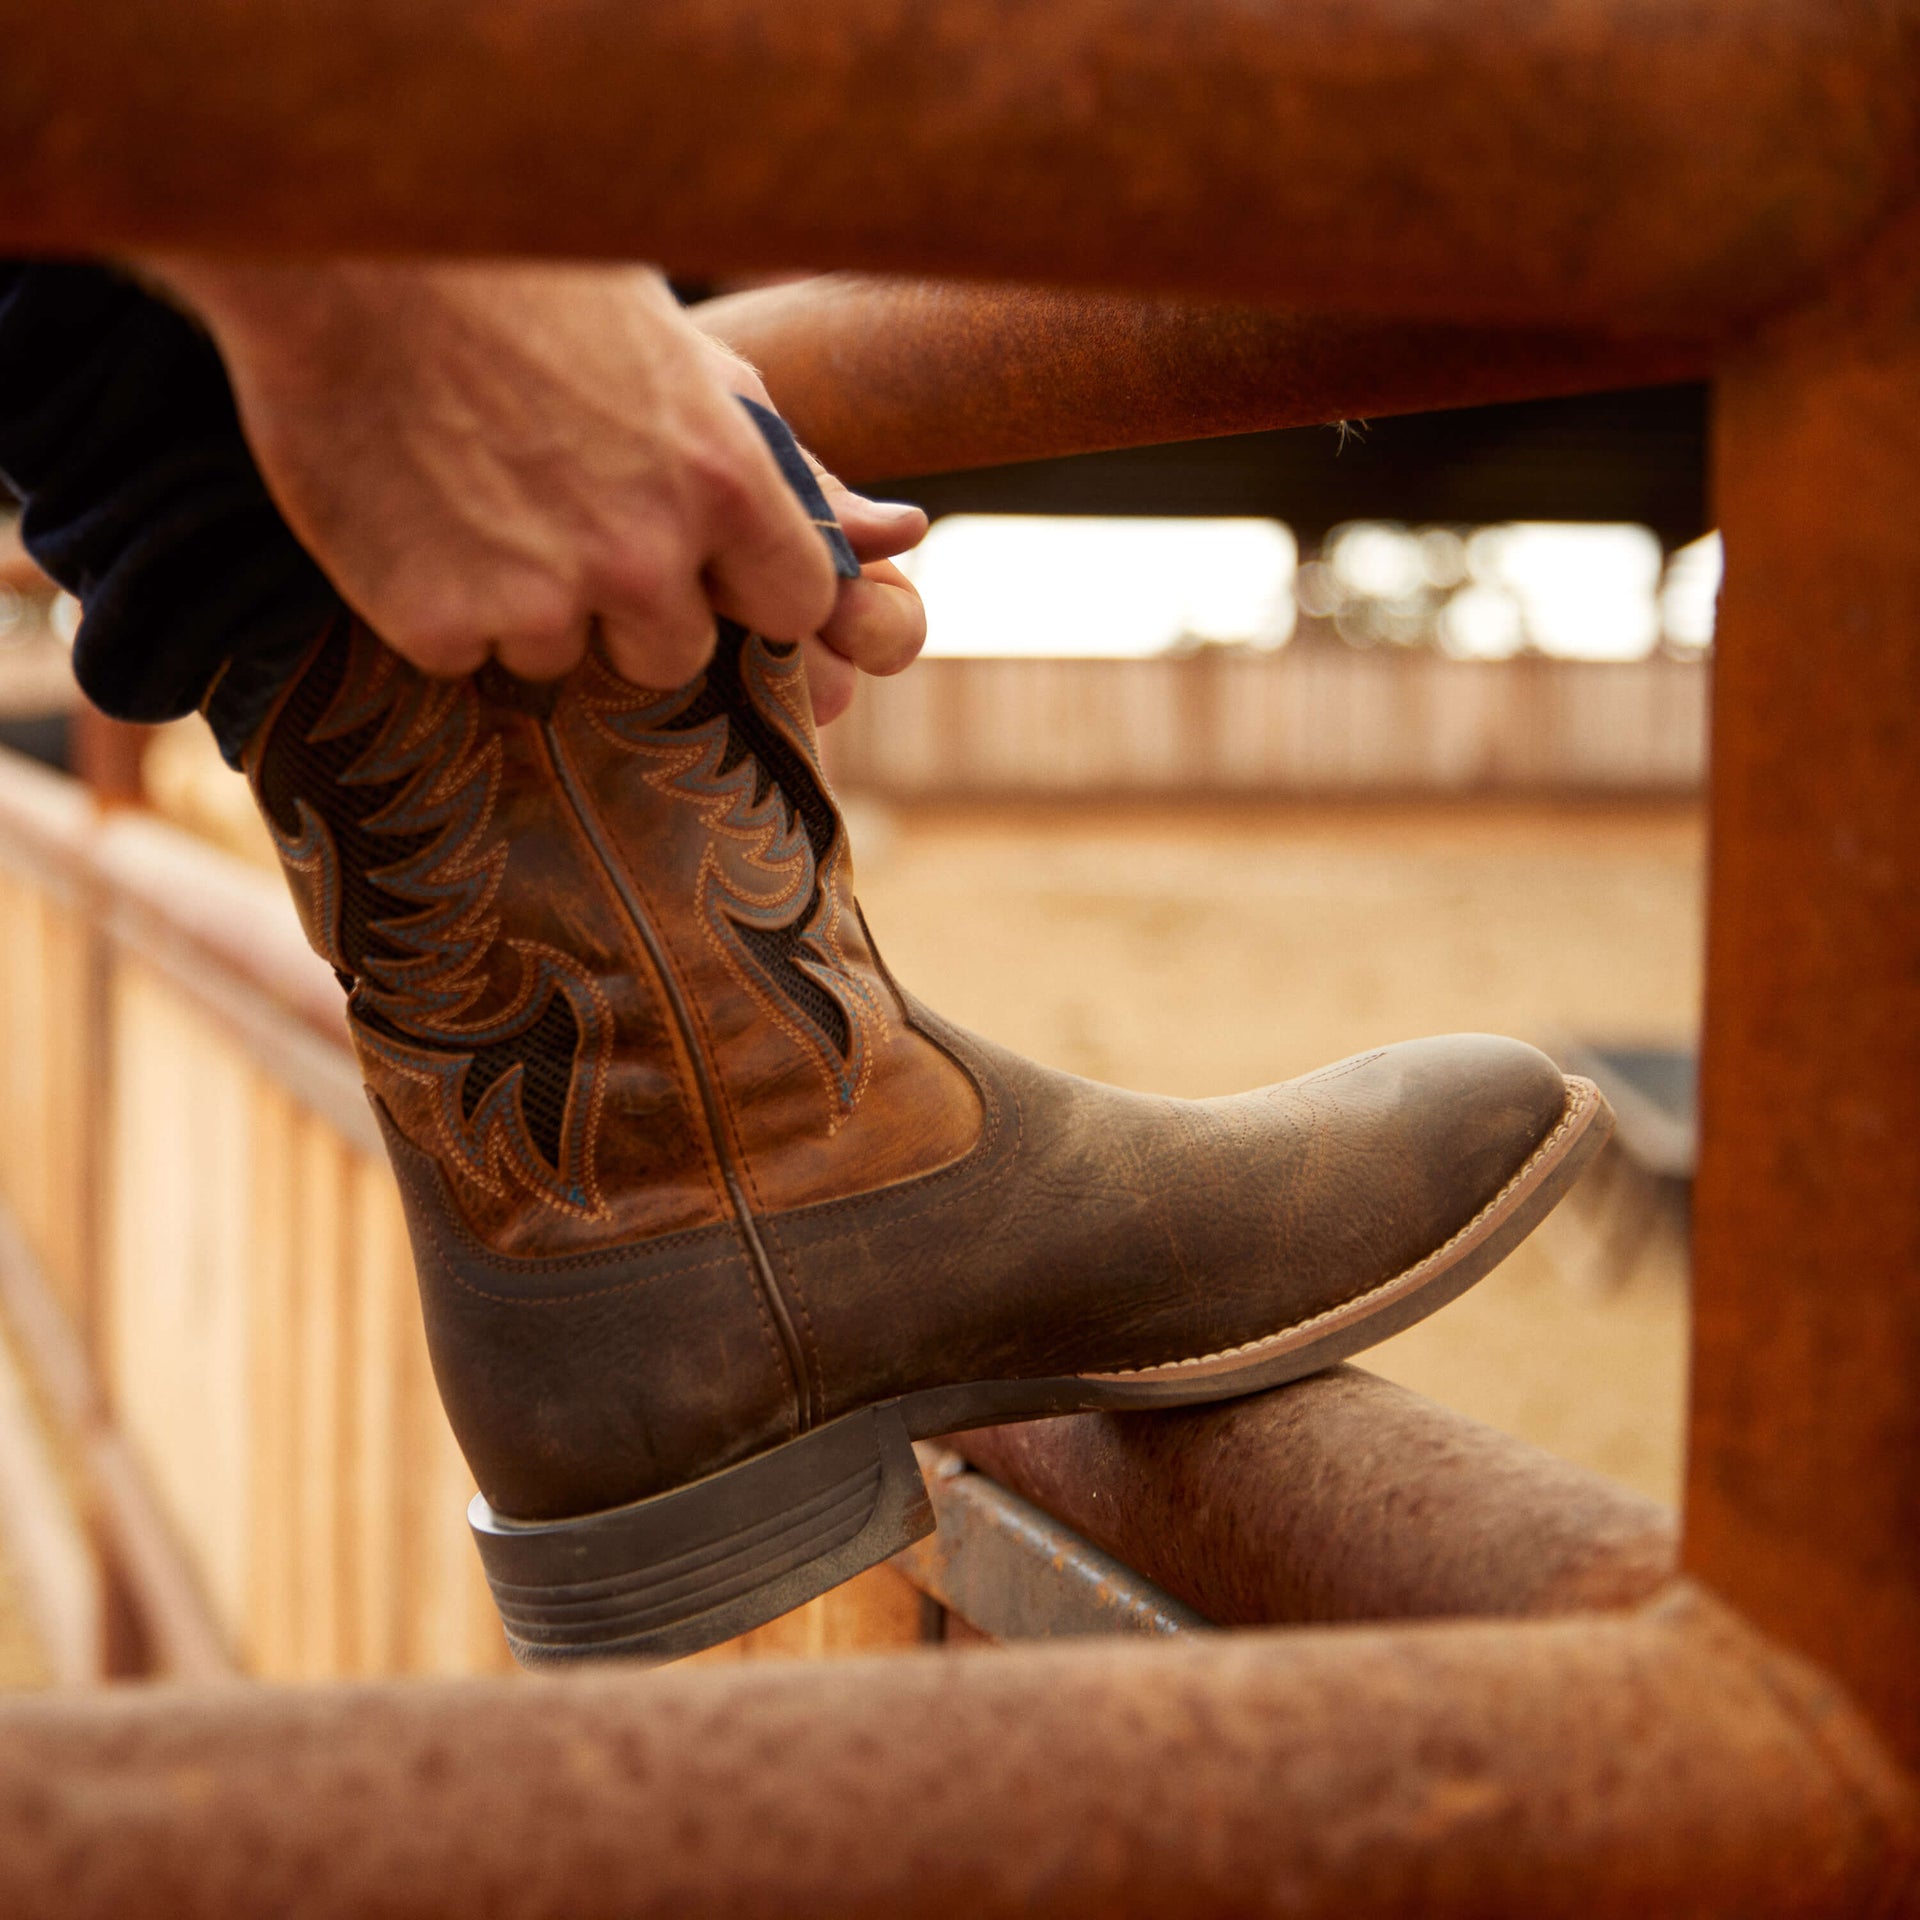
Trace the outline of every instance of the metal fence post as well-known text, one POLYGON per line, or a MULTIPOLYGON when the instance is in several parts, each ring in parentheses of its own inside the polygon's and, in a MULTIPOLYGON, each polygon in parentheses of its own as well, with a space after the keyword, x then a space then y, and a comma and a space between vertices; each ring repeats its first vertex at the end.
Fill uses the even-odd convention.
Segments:
POLYGON ((1841 293, 1726 366, 1717 392, 1716 482, 1727 555, 1713 733, 1711 873, 1701 1168, 1697 1187, 1695 1352, 1686 1563, 1768 1632, 1806 1652, 1853 1689, 1909 1763, 1920 1760, 1920 1132, 1920 539, 1913 520, 1920 487, 1920 271, 1911 227, 1841 293))

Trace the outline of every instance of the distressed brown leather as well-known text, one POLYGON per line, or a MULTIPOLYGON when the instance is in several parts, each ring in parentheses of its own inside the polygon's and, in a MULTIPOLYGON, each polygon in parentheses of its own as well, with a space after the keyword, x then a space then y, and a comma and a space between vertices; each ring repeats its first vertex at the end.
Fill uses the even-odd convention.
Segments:
POLYGON ((1191 1103, 1132 1095, 1043 1069, 949 1026, 895 988, 855 907, 846 835, 820 772, 798 654, 725 627, 715 665, 689 688, 650 694, 591 663, 555 689, 528 689, 493 671, 461 683, 431 683, 344 621, 323 635, 247 756, 311 939, 349 982, 352 1026, 406 1202, 435 1367, 455 1430, 495 1511, 529 1519, 584 1512, 680 1485, 867 1403, 903 1394, 1121 1372, 1235 1349, 1353 1301, 1438 1251, 1505 1190, 1562 1118, 1566 1086, 1549 1060, 1520 1044, 1477 1035, 1391 1047, 1256 1094, 1191 1103))

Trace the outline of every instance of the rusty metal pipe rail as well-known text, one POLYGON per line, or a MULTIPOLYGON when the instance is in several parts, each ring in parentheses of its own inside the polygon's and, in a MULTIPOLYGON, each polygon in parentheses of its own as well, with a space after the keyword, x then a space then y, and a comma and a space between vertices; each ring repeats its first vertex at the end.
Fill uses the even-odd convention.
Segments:
POLYGON ((1650 1599, 1675 1573, 1679 1544, 1673 1515, 1659 1504, 1356 1368, 1344 1367, 1283 1392, 1213 1407, 1145 1416, 1090 1414, 956 1435, 950 1444, 974 1464, 1221 1626, 1355 1622, 1450 1616, 1541 1616, 1630 1606, 1650 1599))
POLYGON ((1132 0, 847 0, 826 16, 773 1, 313 0, 297 9, 107 0, 82 35, 40 0, 0 0, 0 244, 16 249, 457 250, 660 257, 686 269, 816 265, 1233 297, 1320 313, 1699 337, 1714 348, 1716 499, 1728 557, 1715 693, 1711 890, 1685 1567, 1754 1624, 1678 1588, 1636 1614, 1328 1630, 839 1669, 590 1679, 569 1687, 14 1704, 0 1710, 0 1903, 22 1913, 209 1913, 296 1903, 306 1911, 1249 1912, 1510 1915, 1915 1913, 1913 1767, 1920 1766, 1920 1214, 1919 575, 1909 520, 1920 481, 1920 241, 1914 0, 1200 0, 1173 13, 1132 0))
POLYGON ((803 441, 843 478, 857 482, 1235 433, 1703 378, 1713 355, 1700 339, 1441 325, 1279 313, 1249 307, 1050 290, 834 274, 710 300, 693 310, 701 325, 758 365, 803 441))
POLYGON ((1912 1910, 1912 1800, 1862 1724, 1815 1674, 1772 1651, 1709 1602, 1682 1592, 1650 1612, 1573 1621, 1326 1630, 836 1664, 399 1688, 121 1692, 57 1706, 23 1698, 0 1706, 0 1898, 17 1920, 193 1920, 287 1910, 317 1920, 389 1915, 800 1916, 1270 1914, 1475 1920, 1689 1916, 1892 1916, 1912 1910))
POLYGON ((44 0, 0 0, 0 245, 13 250, 427 251, 648 257, 693 270, 829 265, 1217 294, 1326 310, 1713 333, 1792 299, 1861 246, 1911 181, 1915 134, 1913 8, 1880 0, 1527 0, 1192 0, 1175 11, 1119 0, 1019 6, 1008 0, 844 0, 825 14, 776 0, 574 0, 308 0, 298 8, 103 0, 81 34, 44 0))

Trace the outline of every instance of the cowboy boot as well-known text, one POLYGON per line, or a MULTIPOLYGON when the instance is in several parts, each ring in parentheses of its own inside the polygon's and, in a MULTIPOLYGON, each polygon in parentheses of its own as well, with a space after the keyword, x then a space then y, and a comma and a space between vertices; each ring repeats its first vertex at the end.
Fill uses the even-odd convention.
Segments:
POLYGON ((690 685, 663 694, 624 683, 595 658, 562 683, 533 687, 492 669, 460 682, 424 678, 344 614, 318 638, 252 741, 245 763, 311 940, 347 986, 349 1023, 404 1199, 437 1381, 479 1487, 470 1517, 510 1641, 521 1659, 689 1652, 759 1624, 895 1552, 933 1525, 910 1441, 976 1425, 1086 1409, 1167 1407, 1245 1394, 1327 1367, 1430 1313, 1488 1271, 1542 1218, 1606 1134, 1601 1096, 1521 1043, 1475 1035, 1391 1046, 1242 1097, 1189 1102, 1133 1095, 1045 1069, 950 1025, 899 988, 881 962, 854 898, 848 835, 820 769, 800 652, 724 625, 712 666, 690 685))

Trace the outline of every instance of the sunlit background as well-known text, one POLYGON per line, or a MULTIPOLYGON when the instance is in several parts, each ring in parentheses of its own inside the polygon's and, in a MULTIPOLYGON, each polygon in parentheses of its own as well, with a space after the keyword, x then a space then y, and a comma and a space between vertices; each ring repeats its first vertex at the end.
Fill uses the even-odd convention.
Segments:
POLYGON ((1291 641, 1302 619, 1328 623, 1341 640, 1355 647, 1433 647, 1465 660, 1500 660, 1526 652, 1568 660, 1630 661, 1661 650, 1696 655, 1710 646, 1720 573, 1719 535, 1711 533, 1667 557, 1649 529, 1632 525, 1520 523, 1476 528, 1426 527, 1371 521, 1343 525, 1303 564, 1292 532, 1278 522, 1253 519, 1116 518, 957 514, 936 522, 923 546, 901 563, 928 603, 930 653, 936 656, 1140 658, 1206 643, 1273 650, 1291 641))

